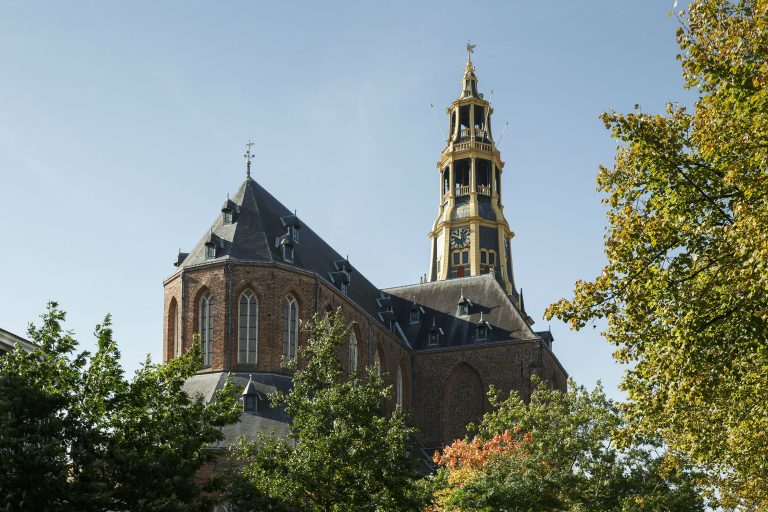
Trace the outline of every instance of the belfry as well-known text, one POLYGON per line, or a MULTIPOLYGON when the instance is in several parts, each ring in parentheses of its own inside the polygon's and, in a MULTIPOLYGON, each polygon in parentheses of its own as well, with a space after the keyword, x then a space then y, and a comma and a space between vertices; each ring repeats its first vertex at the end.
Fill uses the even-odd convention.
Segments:
POLYGON ((510 241, 514 235, 504 217, 501 190, 502 175, 504 163, 494 141, 491 125, 493 110, 490 104, 478 90, 478 81, 471 58, 471 48, 468 44, 468 58, 462 80, 461 94, 447 109, 449 121, 449 135, 437 165, 440 180, 439 211, 429 236, 431 243, 431 260, 429 281, 445 280, 460 277, 493 274, 508 294, 517 297, 513 278, 510 241))
MULTIPOLYGON (((491 132, 492 105, 479 92, 469 44, 469 57, 463 74, 461 95, 448 107, 449 135, 438 161, 439 213, 428 236, 432 245, 430 271, 426 281, 385 289, 375 286, 342 252, 335 250, 290 209, 254 180, 251 172, 250 141, 246 148, 246 179, 221 207, 210 205, 215 219, 189 251, 177 254, 176 269, 164 282, 164 356, 166 360, 185 352, 194 342, 203 347, 203 368, 187 382, 188 391, 210 399, 230 379, 242 390, 243 410, 239 423, 224 428, 225 444, 236 442, 238 435, 253 439, 260 431, 286 437, 291 427, 284 409, 269 403, 269 392, 291 388, 293 371, 285 362, 294 358, 308 340, 299 323, 340 307, 352 330, 341 360, 350 373, 368 366, 376 367, 393 391, 386 408, 400 407, 408 411, 424 453, 464 436, 468 422, 477 422, 490 407, 486 396, 491 385, 504 392, 515 390, 529 397, 532 375, 548 381, 553 388, 565 390, 568 375, 553 353, 553 337, 549 331, 535 331, 513 280, 510 245, 513 234, 503 214, 501 177, 504 165, 491 132)), ((265 175, 270 169, 260 169, 252 174, 265 175)))

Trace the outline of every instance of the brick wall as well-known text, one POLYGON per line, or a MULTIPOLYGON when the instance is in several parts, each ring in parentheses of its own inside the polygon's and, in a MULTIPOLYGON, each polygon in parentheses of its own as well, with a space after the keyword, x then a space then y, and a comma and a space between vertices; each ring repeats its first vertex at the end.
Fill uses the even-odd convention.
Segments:
POLYGON ((542 343, 536 340, 509 343, 485 344, 431 352, 417 352, 414 359, 412 384, 414 422, 420 427, 419 440, 430 448, 452 442, 455 438, 464 436, 466 422, 477 421, 488 408, 486 395, 490 384, 506 393, 513 389, 519 392, 527 399, 530 395, 530 379, 533 374, 551 378, 558 388, 565 390, 566 374, 542 343))
MULTIPOLYGON (((172 300, 177 302, 181 316, 181 333, 184 349, 190 348, 194 333, 199 332, 199 300, 207 291, 213 295, 214 342, 211 367, 201 370, 207 372, 225 371, 289 373, 281 364, 283 336, 283 304, 287 295, 291 294, 297 300, 300 321, 308 321, 317 312, 326 312, 341 306, 346 322, 353 322, 358 344, 358 369, 373 363, 375 349, 379 349, 386 382, 394 387, 397 363, 401 365, 404 378, 404 407, 410 407, 410 384, 407 377, 411 374, 411 353, 379 322, 362 310, 334 287, 310 273, 283 265, 242 262, 217 262, 179 271, 164 282, 164 361, 174 355, 169 326, 172 300), (258 297, 258 355, 256 364, 242 364, 237 362, 238 306, 240 294, 248 288, 258 297)), ((339 353, 348 367, 349 350, 345 345, 339 353)), ((306 343, 306 334, 300 330, 299 345, 306 343)))

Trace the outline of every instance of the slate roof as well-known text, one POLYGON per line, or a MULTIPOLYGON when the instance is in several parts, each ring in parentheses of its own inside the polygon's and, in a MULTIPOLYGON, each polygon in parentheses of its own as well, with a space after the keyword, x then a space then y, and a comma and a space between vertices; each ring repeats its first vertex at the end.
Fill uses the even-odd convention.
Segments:
POLYGON ((465 345, 529 339, 543 338, 531 329, 532 320, 523 312, 519 311, 492 274, 481 275, 391 288, 382 290, 392 297, 391 303, 394 314, 400 320, 400 325, 412 347, 418 350, 431 350, 465 345), (434 326, 442 331, 437 345, 429 344, 429 334, 434 326), (478 339, 478 328, 481 321, 490 325, 485 341, 478 339), (468 302, 468 315, 459 315, 459 302, 462 295, 468 302), (410 324, 410 311, 416 306, 420 311, 418 323, 410 324))
MULTIPOLYGON (((287 439, 290 424, 290 420, 283 408, 272 407, 268 400, 262 400, 276 390, 286 393, 291 389, 291 377, 269 373, 232 373, 234 391, 239 398, 242 391, 248 384, 250 378, 258 393, 259 397, 258 412, 242 412, 239 422, 223 428, 225 439, 218 447, 224 447, 237 444, 239 436, 243 436, 248 440, 253 440, 259 432, 270 434, 287 439)), ((225 372, 211 373, 194 375, 184 383, 184 389, 190 396, 201 395, 206 402, 210 402, 218 390, 222 389, 226 382, 229 373, 225 372)))
POLYGON ((233 209, 233 222, 225 225, 223 215, 219 214, 209 229, 185 258, 182 252, 177 267, 185 268, 220 260, 279 262, 315 273, 339 289, 341 280, 347 280, 347 276, 341 276, 339 272, 343 264, 350 271, 348 291, 348 297, 376 319, 379 308, 376 300, 379 296, 379 289, 348 264, 345 257, 337 252, 291 211, 249 176, 234 195, 224 203, 224 208, 233 209), (293 263, 284 262, 280 248, 276 246, 276 239, 286 236, 288 225, 298 227, 299 236, 294 245, 293 263), (206 244, 213 236, 218 241, 216 257, 212 260, 206 258, 206 244))

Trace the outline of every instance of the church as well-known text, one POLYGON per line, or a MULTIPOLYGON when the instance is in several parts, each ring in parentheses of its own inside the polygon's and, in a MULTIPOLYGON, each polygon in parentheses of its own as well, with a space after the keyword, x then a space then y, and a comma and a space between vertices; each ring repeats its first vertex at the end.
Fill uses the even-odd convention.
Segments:
POLYGON ((307 340, 299 325, 316 314, 341 308, 346 320, 353 324, 343 360, 350 370, 375 365, 394 390, 388 408, 403 407, 418 430, 417 439, 429 451, 465 436, 467 423, 479 420, 488 407, 486 396, 489 386, 529 396, 531 376, 538 375, 556 389, 566 390, 567 374, 553 352, 553 338, 549 331, 536 331, 514 280, 511 244, 514 235, 503 213, 502 177, 504 164, 493 137, 491 119, 494 110, 478 89, 478 81, 469 51, 459 97, 447 108, 449 137, 439 156, 435 177, 440 190, 437 217, 428 236, 431 252, 428 273, 421 283, 380 289, 312 230, 307 219, 300 218, 252 178, 249 146, 245 181, 215 212, 216 219, 192 249, 178 254, 175 272, 164 281, 164 361, 184 352, 198 338, 203 350, 203 368, 188 383, 188 390, 210 399, 232 373, 237 389, 243 389, 243 411, 240 422, 225 429, 225 445, 260 431, 286 436, 290 420, 281 409, 269 407, 269 392, 290 389, 291 373, 284 365, 307 340))

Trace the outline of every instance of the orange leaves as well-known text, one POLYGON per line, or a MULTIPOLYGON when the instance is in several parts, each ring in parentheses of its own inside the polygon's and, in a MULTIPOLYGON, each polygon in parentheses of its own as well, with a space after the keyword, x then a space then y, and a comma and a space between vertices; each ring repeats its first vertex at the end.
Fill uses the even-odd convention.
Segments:
POLYGON ((476 437, 472 441, 458 440, 444 448, 443 453, 435 452, 433 459, 435 463, 453 470, 466 469, 481 470, 490 462, 503 455, 516 455, 522 458, 528 455, 527 446, 531 441, 531 433, 521 435, 518 427, 513 434, 509 430, 485 440, 476 437))

